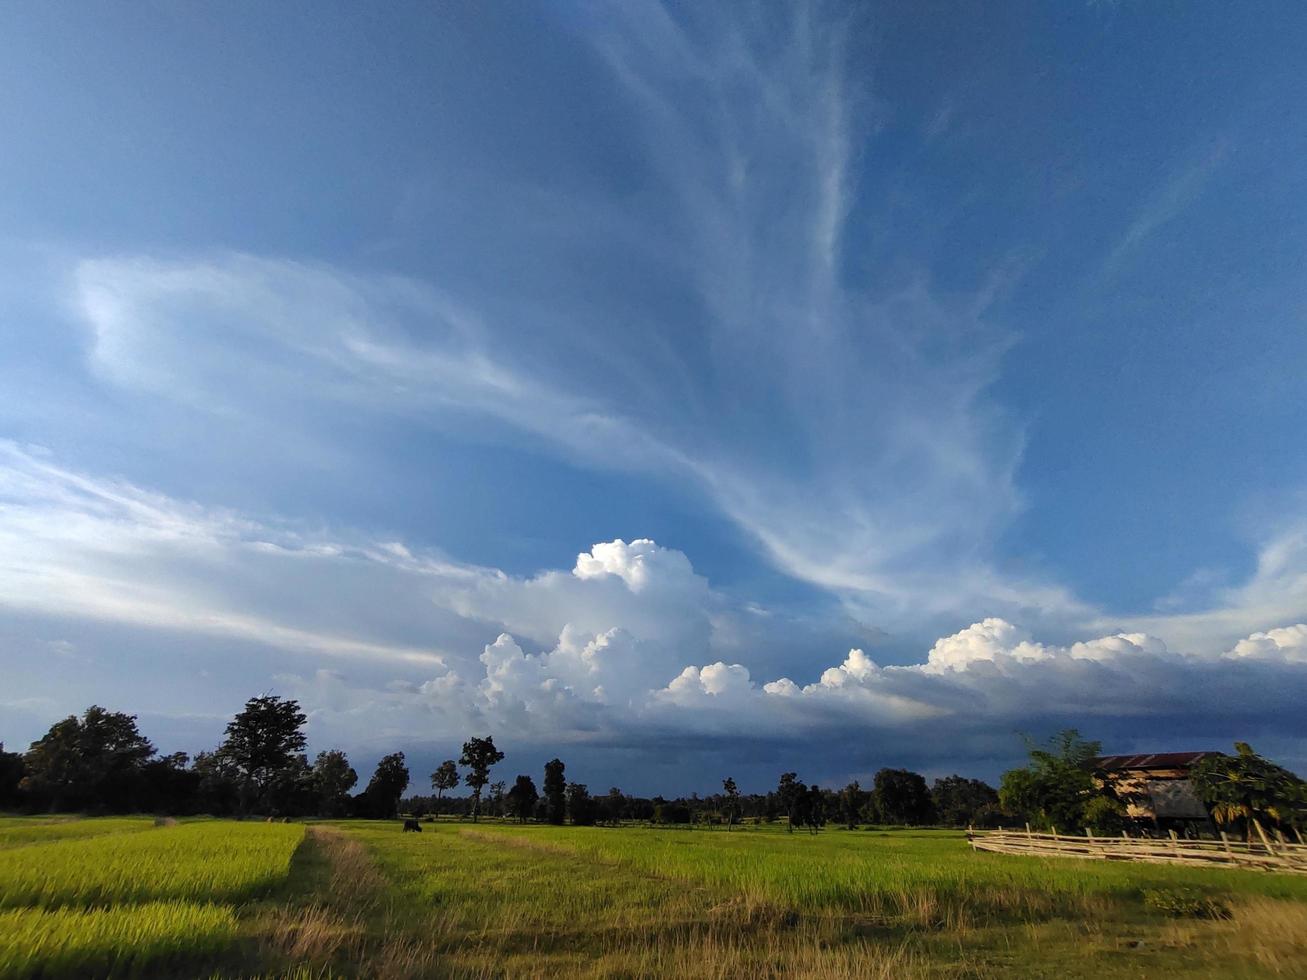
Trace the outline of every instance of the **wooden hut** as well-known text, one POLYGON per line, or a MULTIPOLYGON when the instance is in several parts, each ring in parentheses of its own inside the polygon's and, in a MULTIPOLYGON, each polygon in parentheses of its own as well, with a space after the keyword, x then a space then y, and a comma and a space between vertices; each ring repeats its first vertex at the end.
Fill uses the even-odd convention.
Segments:
POLYGON ((1200 760, 1220 753, 1200 751, 1102 756, 1093 760, 1095 780, 1101 787, 1110 789, 1125 806, 1128 817, 1141 826, 1157 829, 1190 831, 1210 828, 1210 813, 1197 794, 1190 778, 1190 769, 1200 760))

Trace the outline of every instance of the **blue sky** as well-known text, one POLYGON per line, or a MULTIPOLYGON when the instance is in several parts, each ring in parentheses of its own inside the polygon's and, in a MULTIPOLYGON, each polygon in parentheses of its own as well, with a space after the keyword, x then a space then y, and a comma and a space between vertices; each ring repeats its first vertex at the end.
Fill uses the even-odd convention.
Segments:
POLYGON ((625 779, 631 790, 711 789, 726 768, 761 786, 790 763, 823 780, 862 776, 887 763, 991 775, 1021 751, 1014 734, 1073 723, 1117 749, 1215 747, 1245 737, 1301 767, 1307 736, 1297 710, 1307 685, 1307 352, 1304 10, 1275 3, 1253 17, 1230 4, 839 4, 97 5, 30 3, 0 11, 0 737, 19 745, 91 701, 134 711, 163 748, 203 749, 245 697, 271 689, 304 701, 314 746, 346 745, 362 764, 402 746, 421 768, 483 728, 510 746, 523 770, 563 752, 597 783, 625 779))

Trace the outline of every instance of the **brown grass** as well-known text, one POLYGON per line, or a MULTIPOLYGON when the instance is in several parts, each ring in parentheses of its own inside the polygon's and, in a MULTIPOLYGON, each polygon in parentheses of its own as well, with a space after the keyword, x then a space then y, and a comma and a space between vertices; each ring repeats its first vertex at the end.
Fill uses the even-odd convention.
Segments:
POLYGON ((1255 963, 1269 975, 1299 977, 1307 975, 1307 905, 1265 898, 1248 898, 1233 906, 1233 919, 1226 931, 1227 948, 1242 961, 1255 963))

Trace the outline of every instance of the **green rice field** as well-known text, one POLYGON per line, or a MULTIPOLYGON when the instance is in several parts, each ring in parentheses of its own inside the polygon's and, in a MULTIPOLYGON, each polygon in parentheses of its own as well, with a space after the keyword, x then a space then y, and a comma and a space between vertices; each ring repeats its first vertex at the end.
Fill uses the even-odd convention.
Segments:
POLYGON ((779 825, 708 831, 530 826, 486 821, 425 823, 421 834, 401 833, 399 822, 350 821, 301 824, 200 820, 159 827, 150 818, 68 820, 0 818, 0 978, 143 977, 750 977, 1307 977, 1307 877, 974 853, 957 832, 862 829, 789 834, 779 825))

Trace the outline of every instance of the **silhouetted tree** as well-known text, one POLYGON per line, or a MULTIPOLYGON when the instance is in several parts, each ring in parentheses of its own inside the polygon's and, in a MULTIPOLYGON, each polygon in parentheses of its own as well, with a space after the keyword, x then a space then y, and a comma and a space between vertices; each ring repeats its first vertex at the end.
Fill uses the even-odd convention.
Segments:
POLYGON ((619 824, 624 817, 627 807, 627 799, 618 787, 611 787, 601 802, 601 819, 606 822, 615 826, 619 824))
POLYGON ((825 793, 815 784, 801 794, 798 802, 797 813, 799 824, 808 828, 811 834, 816 834, 826 823, 826 808, 825 793))
POLYGON ((998 793, 994 788, 980 780, 966 778, 956 774, 944 778, 936 779, 931 788, 930 794, 937 818, 941 823, 951 826, 966 826, 975 822, 980 814, 998 803, 998 793))
POLYGON ((525 822, 532 816, 539 797, 535 784, 529 775, 517 775, 513 788, 508 790, 506 796, 509 812, 521 822, 525 822))
POLYGON ((339 749, 319 752, 313 766, 312 775, 318 803, 318 812, 321 816, 330 817, 339 816, 346 812, 350 790, 356 785, 358 778, 356 771, 351 767, 345 753, 339 749))
POLYGON ((473 790, 473 804, 472 815, 475 823, 479 816, 482 790, 488 782, 490 768, 504 758, 504 753, 495 748, 491 735, 484 738, 473 738, 463 744, 462 753, 458 764, 468 767, 469 771, 465 777, 465 782, 473 790))
POLYGON ((855 780, 849 783, 839 794, 839 811, 841 820, 848 829, 855 829, 862 818, 864 808, 867 802, 868 794, 861 789, 859 782, 855 780))
POLYGON ((32 744, 25 758, 29 790, 37 804, 56 810, 71 807, 99 807, 115 810, 133 809, 137 806, 136 796, 142 788, 141 769, 154 752, 153 746, 137 729, 135 716, 112 712, 92 704, 80 718, 71 716, 53 725, 46 735, 32 744))
POLYGON ((740 811, 740 795, 737 784, 731 776, 723 780, 723 788, 725 796, 725 808, 728 824, 728 833, 732 828, 734 824, 738 819, 740 811))
POLYGON ((444 791, 456 788, 459 782, 459 775, 456 762, 451 759, 443 762, 431 775, 431 783, 437 794, 437 799, 442 799, 444 791))
POLYGON ((215 815, 227 815, 235 812, 239 805, 240 797, 240 775, 233 760, 216 752, 199 752, 192 761, 191 768, 199 777, 195 811, 215 815))
POLYGON ((239 784, 239 803, 241 811, 246 813, 265 805, 268 789, 277 777, 297 768, 306 742, 302 727, 307 719, 296 700, 267 695, 247 700, 245 707, 226 727, 226 737, 217 753, 230 761, 239 784))
POLYGON ((776 796, 781 809, 786 813, 788 820, 788 832, 792 833, 802 804, 806 795, 807 786, 798 780, 796 772, 788 772, 781 775, 778 785, 776 796))
POLYGON ((910 770, 884 768, 875 774, 873 791, 880 818, 886 822, 913 825, 928 823, 932 815, 931 798, 924 777, 910 770))
POLYGON ((379 762, 363 794, 367 802, 367 809, 372 817, 384 819, 394 818, 397 814, 399 799, 409 782, 410 774, 405 762, 404 752, 396 752, 383 757, 379 762))
POLYGON ((4 744, 0 742, 0 810, 17 806, 21 798, 20 785, 27 774, 23 758, 20 753, 4 751, 4 744))
POLYGON ((595 802, 588 792, 588 787, 584 784, 573 782, 567 786, 567 810, 573 824, 580 826, 592 826, 595 822, 595 802))
POLYGON ((566 809, 566 792, 565 765, 560 759, 556 758, 545 764, 544 772, 543 789, 546 804, 546 818, 549 823, 559 825, 564 824, 566 809))
POLYGON ((198 812, 197 807, 201 774, 191 767, 186 753, 178 752, 152 759, 141 767, 142 795, 139 801, 139 808, 149 812, 168 814, 192 814, 198 812))

